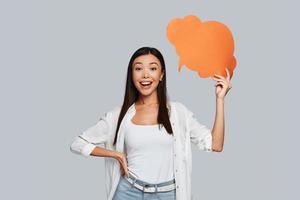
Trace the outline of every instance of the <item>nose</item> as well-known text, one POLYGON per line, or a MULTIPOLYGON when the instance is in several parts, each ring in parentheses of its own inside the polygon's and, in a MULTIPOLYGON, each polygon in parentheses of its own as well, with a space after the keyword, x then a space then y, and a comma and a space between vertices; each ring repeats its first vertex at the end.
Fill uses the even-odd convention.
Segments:
POLYGON ((148 72, 146 70, 144 73, 144 78, 147 78, 148 76, 148 72))

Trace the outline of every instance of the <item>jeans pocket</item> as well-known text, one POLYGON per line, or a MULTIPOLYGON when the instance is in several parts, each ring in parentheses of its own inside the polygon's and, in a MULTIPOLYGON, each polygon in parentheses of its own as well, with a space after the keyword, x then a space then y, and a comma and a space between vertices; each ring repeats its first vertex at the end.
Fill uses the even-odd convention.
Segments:
POLYGON ((132 189, 133 186, 132 186, 130 182, 128 182, 125 178, 121 176, 119 182, 117 189, 117 190, 122 191, 128 191, 128 190, 132 189))
POLYGON ((175 200, 176 198, 176 190, 171 190, 173 191, 163 192, 154 193, 156 194, 156 198, 159 200, 175 200))

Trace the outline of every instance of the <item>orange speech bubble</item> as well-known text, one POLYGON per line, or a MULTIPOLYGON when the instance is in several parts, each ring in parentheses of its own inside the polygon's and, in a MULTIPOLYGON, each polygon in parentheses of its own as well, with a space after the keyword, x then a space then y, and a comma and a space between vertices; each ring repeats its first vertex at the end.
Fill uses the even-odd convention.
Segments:
POLYGON ((233 37, 229 29, 222 23, 215 21, 211 21, 201 22, 200 19, 190 14, 182 19, 175 19, 170 22, 167 27, 167 39, 175 46, 177 55, 179 56, 179 60, 178 71, 180 71, 183 65, 194 71, 197 71, 199 76, 205 78, 218 74, 226 77, 226 73, 225 68, 228 67, 231 78, 233 75, 233 71, 236 65, 236 60, 234 56, 234 42, 233 37))

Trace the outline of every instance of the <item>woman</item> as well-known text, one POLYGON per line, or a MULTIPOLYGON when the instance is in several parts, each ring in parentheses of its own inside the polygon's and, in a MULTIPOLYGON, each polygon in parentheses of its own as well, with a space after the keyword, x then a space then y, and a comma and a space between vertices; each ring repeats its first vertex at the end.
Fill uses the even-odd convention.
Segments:
POLYGON ((105 157, 107 200, 151 199, 166 200, 186 200, 191 199, 191 174, 192 170, 191 141, 201 150, 209 152, 221 152, 223 148, 224 136, 224 97, 231 88, 229 72, 226 68, 227 78, 217 75, 212 79, 216 81, 216 113, 214 125, 212 130, 199 123, 190 110, 181 103, 167 100, 166 77, 166 71, 163 56, 156 48, 142 47, 133 54, 128 65, 125 97, 122 107, 118 106, 104 114, 96 124, 85 131, 74 140, 71 145, 71 151, 86 156, 94 156, 105 157))

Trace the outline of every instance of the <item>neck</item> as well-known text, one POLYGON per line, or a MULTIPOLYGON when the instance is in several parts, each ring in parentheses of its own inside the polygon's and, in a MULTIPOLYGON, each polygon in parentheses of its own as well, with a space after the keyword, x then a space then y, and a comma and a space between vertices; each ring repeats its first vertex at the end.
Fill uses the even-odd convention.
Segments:
POLYGON ((152 93, 152 95, 146 96, 140 96, 137 101, 136 103, 140 105, 149 105, 156 104, 160 103, 158 101, 157 95, 156 93, 152 93))

